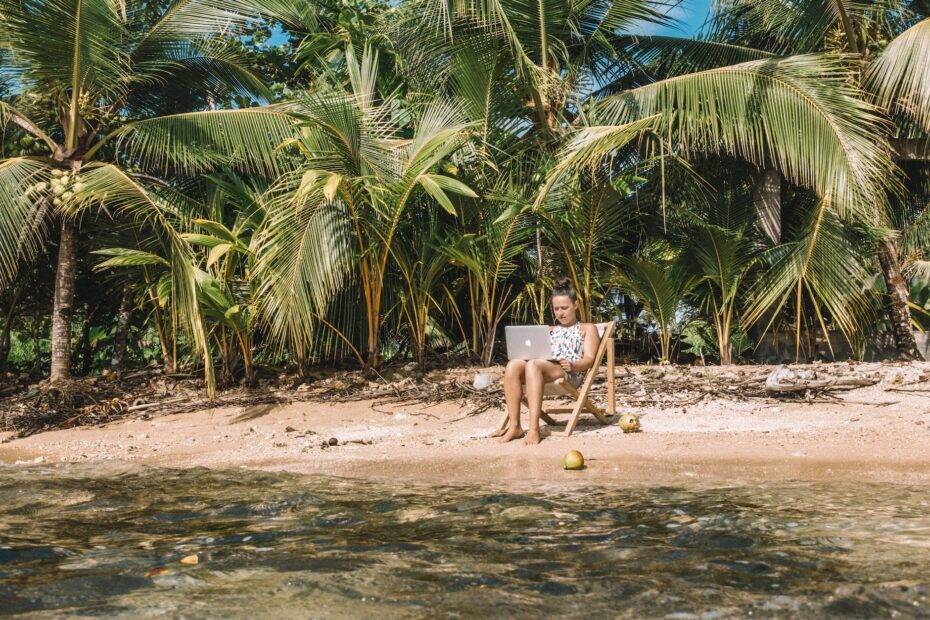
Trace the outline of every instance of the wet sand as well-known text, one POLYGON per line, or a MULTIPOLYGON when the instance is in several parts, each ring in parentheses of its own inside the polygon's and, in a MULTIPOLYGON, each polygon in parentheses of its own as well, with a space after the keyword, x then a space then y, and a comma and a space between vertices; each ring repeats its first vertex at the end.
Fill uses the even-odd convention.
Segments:
POLYGON ((930 485, 930 383, 900 379, 902 373, 912 378, 930 370, 929 363, 874 365, 885 375, 881 384, 838 394, 836 401, 706 399, 694 405, 674 408, 618 406, 641 416, 643 432, 625 435, 616 425, 602 426, 587 415, 571 437, 562 437, 558 426, 539 446, 526 446, 519 440, 503 445, 488 436, 500 415, 499 409, 471 416, 463 403, 453 401, 434 406, 373 408, 373 401, 328 404, 317 402, 212 409, 145 420, 133 418, 105 426, 49 432, 0 444, 0 462, 22 465, 80 462, 167 467, 239 468, 446 483, 525 485, 565 481, 631 484, 744 484, 780 480, 846 480, 930 485), (561 455, 574 448, 583 452, 588 466, 581 472, 561 470, 561 455), (340 445, 321 448, 332 437, 340 445))

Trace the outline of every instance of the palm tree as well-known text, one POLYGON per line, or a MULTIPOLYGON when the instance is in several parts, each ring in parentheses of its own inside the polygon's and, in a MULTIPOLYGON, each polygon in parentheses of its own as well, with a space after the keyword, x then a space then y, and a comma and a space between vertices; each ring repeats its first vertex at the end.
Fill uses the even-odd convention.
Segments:
MULTIPOLYGON (((895 158, 899 164, 909 157, 928 158, 919 145, 930 130, 930 82, 926 75, 924 60, 930 52, 930 19, 926 4, 903 0, 882 0, 875 2, 851 2, 847 0, 806 0, 788 3, 781 0, 739 0, 719 6, 710 37, 744 53, 751 49, 778 56, 802 53, 840 52, 851 57, 855 71, 850 77, 865 91, 863 96, 877 104, 895 124, 885 124, 883 134, 895 151, 895 158)), ((909 317, 907 285, 902 275, 898 244, 891 236, 878 242, 876 254, 887 292, 888 316, 899 354, 919 359, 909 317)), ((888 211, 900 203, 899 189, 890 181, 891 202, 879 194, 869 221, 879 227, 888 226, 895 216, 888 211)), ((771 171, 767 171, 760 183, 772 188, 771 171)), ((708 63, 710 55, 704 54, 699 61, 708 63)), ((694 57, 693 49, 683 53, 694 57)))
MULTIPOLYGON (((532 161, 545 178, 523 202, 541 214, 549 195, 574 182, 574 171, 583 170, 608 182, 626 169, 631 157, 657 158, 661 163, 708 154, 738 157, 763 168, 775 170, 790 183, 813 191, 838 213, 872 217, 875 202, 882 203, 894 169, 883 134, 881 110, 866 101, 866 93, 856 85, 857 68, 837 55, 781 55, 723 42, 670 40, 634 37, 626 33, 644 20, 662 22, 666 3, 643 0, 616 0, 608 2, 444 2, 440 0, 419 0, 402 5, 408 10, 395 39, 412 84, 446 84, 449 92, 483 103, 507 99, 511 132, 503 132, 492 122, 485 145, 474 150, 488 155, 498 170, 532 161), (460 59, 470 55, 489 72, 502 64, 507 67, 500 89, 460 59), (687 64, 663 62, 665 50, 689 51, 687 64), (516 136, 525 149, 513 149, 509 137, 516 136), (463 75, 475 83, 473 88, 462 88, 463 75)), ((509 216, 526 208, 516 203, 509 216)))
POLYGON ((640 257, 622 259, 620 270, 617 275, 618 284, 640 302, 652 317, 657 329, 660 347, 660 363, 669 364, 672 358, 672 345, 673 331, 679 320, 678 314, 686 297, 695 284, 695 280, 691 278, 671 260, 652 260, 640 257))
POLYGON ((324 321, 331 300, 351 283, 358 285, 364 312, 365 365, 370 369, 379 366, 384 295, 396 236, 400 233, 404 214, 416 200, 428 197, 452 216, 456 212, 448 194, 475 197, 475 193, 458 179, 437 172, 438 164, 463 145, 470 125, 455 106, 435 99, 418 109, 403 109, 397 99, 377 92, 378 53, 368 48, 357 62, 351 47, 346 53, 350 89, 320 81, 313 89, 297 96, 293 112, 302 135, 283 143, 302 158, 296 171, 283 175, 272 192, 268 222, 258 242, 256 275, 260 280, 260 296, 272 341, 291 344, 301 356, 312 345, 314 324, 324 321), (413 116, 408 127, 398 126, 397 117, 413 116))
POLYGON ((727 365, 733 362, 732 340, 739 327, 740 313, 745 281, 753 265, 753 247, 750 239, 742 228, 724 228, 708 223, 693 228, 686 251, 686 261, 688 269, 698 280, 695 290, 697 301, 711 318, 716 337, 721 364, 727 365))
MULTIPOLYGON (((0 121, 11 123, 40 144, 38 154, 0 159, 0 283, 9 282, 21 259, 33 256, 55 221, 59 229, 57 272, 52 320, 52 383, 70 378, 70 343, 76 255, 81 242, 81 215, 91 208, 149 225, 170 242, 175 302, 186 321, 197 350, 206 351, 206 335, 200 320, 190 246, 178 233, 186 204, 182 197, 154 174, 171 175, 207 169, 235 161, 250 162, 253 169, 271 169, 266 142, 283 139, 292 121, 276 110, 211 110, 189 113, 233 94, 262 98, 267 92, 259 79, 244 68, 228 37, 251 18, 287 9, 284 5, 248 1, 176 0, 160 7, 137 1, 114 3, 103 0, 42 0, 30 3, 0 0, 0 50, 3 74, 13 85, 13 95, 0 103, 0 121)), ((204 355, 208 377, 212 377, 209 355, 204 355)))

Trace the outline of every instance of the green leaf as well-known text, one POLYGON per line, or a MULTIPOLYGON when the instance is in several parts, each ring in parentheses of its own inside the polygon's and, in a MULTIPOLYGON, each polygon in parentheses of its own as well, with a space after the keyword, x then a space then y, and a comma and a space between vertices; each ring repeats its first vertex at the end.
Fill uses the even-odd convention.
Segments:
POLYGON ((228 243, 222 243, 211 248, 207 258, 206 265, 209 269, 211 267, 224 256, 228 253, 233 246, 228 243))
POLYGON ((106 248, 90 252, 93 254, 112 257, 101 262, 94 266, 95 271, 118 267, 131 267, 157 265, 166 267, 171 266, 169 262, 158 255, 140 250, 125 248, 106 248))
POLYGON ((893 111, 899 111, 912 117, 926 130, 930 132, 930 72, 927 68, 930 63, 930 19, 924 19, 894 39, 874 62, 869 66, 866 77, 867 88, 876 94, 878 102, 884 107, 893 111))
POLYGON ((193 219, 192 223, 206 230, 214 235, 231 243, 237 243, 238 239, 236 235, 221 223, 205 219, 193 219))
POLYGON ((517 216, 525 210, 525 206, 518 203, 514 203, 509 205, 508 205, 494 221, 494 224, 503 224, 517 216))
POLYGON ((221 244, 228 243, 225 239, 221 239, 214 236, 195 233, 180 233, 180 238, 193 245, 203 245, 211 248, 221 244))
POLYGON ((443 190, 468 197, 473 198, 478 198, 478 195, 469 187, 464 183, 456 179, 442 175, 436 174, 425 174, 424 177, 427 177, 443 190))
POLYGON ((420 179, 420 183, 429 194, 443 207, 445 211, 454 216, 457 214, 454 206, 442 189, 429 175, 423 175, 420 179))

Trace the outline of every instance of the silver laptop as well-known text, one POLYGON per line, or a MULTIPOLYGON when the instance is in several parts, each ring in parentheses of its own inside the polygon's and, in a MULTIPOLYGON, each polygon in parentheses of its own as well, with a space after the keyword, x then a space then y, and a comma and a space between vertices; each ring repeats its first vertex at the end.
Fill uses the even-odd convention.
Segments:
POLYGON ((552 359, 550 340, 550 327, 546 325, 530 325, 528 326, 505 326, 505 335, 507 350, 508 360, 552 359))

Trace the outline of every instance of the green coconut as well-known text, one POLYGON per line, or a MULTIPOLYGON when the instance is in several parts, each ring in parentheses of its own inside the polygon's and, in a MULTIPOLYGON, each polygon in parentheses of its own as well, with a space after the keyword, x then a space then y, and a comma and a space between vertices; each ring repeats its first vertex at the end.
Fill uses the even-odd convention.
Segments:
POLYGON ((584 468, 584 457, 578 450, 572 450, 563 457, 563 468, 567 470, 579 470, 584 468))
POLYGON ((638 432, 641 430, 639 418, 635 414, 629 413, 625 413, 620 417, 619 424, 620 427, 624 433, 633 433, 638 432))

